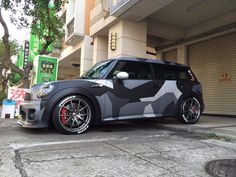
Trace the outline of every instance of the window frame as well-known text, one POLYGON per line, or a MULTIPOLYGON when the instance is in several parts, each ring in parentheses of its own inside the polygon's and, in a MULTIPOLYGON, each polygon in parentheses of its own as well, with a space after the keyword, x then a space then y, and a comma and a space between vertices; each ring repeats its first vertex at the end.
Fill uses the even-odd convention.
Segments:
POLYGON ((129 78, 125 80, 154 80, 154 75, 152 66, 151 64, 153 63, 140 61, 126 60, 124 60, 120 59, 122 60, 117 60, 110 71, 107 75, 106 79, 110 79, 114 80, 115 79, 112 73, 113 73, 116 67, 119 63, 120 62, 122 62, 133 63, 131 62, 136 63, 142 63, 140 64, 144 63, 148 65, 151 75, 152 79, 131 79, 129 78))
POLYGON ((187 67, 179 67, 166 65, 155 63, 151 63, 152 68, 153 72, 154 80, 162 80, 177 81, 191 81, 191 77, 188 71, 191 70, 187 67), (155 71, 156 65, 158 69, 168 70, 172 71, 175 75, 176 79, 158 79, 158 77, 156 75, 155 71), (188 78, 189 79, 180 79, 180 72, 182 72, 186 73, 186 74, 188 78))

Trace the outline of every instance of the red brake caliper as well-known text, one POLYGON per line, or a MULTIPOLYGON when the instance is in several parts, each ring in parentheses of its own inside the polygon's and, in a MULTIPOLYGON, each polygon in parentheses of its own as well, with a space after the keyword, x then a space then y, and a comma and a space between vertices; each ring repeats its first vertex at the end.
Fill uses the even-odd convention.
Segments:
POLYGON ((65 115, 69 112, 66 108, 62 108, 61 111, 61 116, 62 114, 61 119, 61 121, 64 126, 65 123, 69 123, 65 121, 67 121, 67 120, 66 116, 62 116, 65 115))

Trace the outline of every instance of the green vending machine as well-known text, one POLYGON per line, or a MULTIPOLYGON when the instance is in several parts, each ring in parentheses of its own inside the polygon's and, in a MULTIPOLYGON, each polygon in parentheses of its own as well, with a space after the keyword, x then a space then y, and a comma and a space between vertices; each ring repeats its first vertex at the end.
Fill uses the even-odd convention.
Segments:
POLYGON ((54 57, 44 56, 45 55, 40 55, 36 57, 33 62, 33 67, 32 80, 32 84, 30 85, 33 85, 41 83, 53 81, 57 80, 58 64, 58 59, 54 57))

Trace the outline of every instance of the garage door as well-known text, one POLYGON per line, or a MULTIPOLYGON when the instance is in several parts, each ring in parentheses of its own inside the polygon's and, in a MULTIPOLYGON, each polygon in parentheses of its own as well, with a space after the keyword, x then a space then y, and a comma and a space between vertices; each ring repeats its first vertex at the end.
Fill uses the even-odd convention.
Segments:
POLYGON ((236 33, 228 35, 219 37, 192 45, 188 46, 188 57, 190 66, 200 82, 202 83, 205 104, 206 106, 205 113, 214 114, 236 115, 236 33))
POLYGON ((173 62, 177 62, 177 49, 175 49, 173 50, 167 51, 163 53, 163 60, 173 62))

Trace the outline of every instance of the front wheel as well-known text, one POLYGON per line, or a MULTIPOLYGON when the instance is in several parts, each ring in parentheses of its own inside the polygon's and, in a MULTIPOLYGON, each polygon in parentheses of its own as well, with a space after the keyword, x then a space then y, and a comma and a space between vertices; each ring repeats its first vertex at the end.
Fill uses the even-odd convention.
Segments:
POLYGON ((196 123, 199 119, 201 114, 201 105, 197 98, 193 97, 188 97, 190 98, 185 99, 182 103, 179 110, 179 114, 178 117, 181 122, 187 124, 192 124, 196 123))
POLYGON ((53 123, 56 129, 65 134, 70 134, 81 133, 87 130, 89 127, 92 121, 93 115, 93 109, 91 104, 89 100, 81 96, 75 95, 71 96, 69 96, 61 100, 56 106, 53 112, 53 123))

